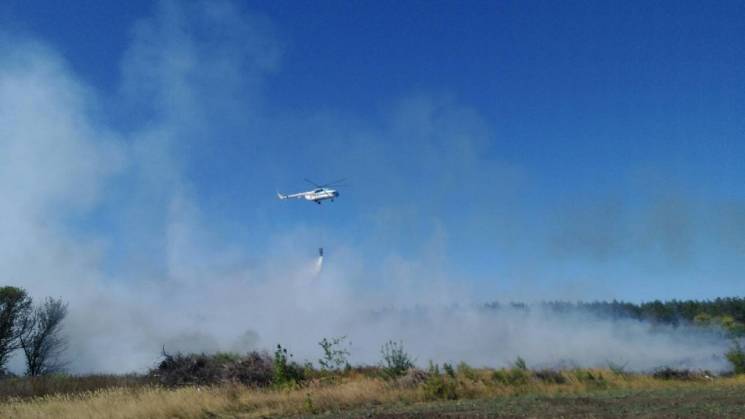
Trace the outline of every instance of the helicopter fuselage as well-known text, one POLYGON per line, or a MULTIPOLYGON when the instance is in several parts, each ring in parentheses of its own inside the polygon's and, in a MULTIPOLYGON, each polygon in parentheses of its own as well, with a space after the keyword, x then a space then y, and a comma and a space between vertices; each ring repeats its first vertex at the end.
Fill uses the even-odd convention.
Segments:
POLYGON ((337 190, 326 188, 320 188, 312 191, 304 192, 305 196, 304 197, 306 200, 313 201, 319 204, 324 200, 333 200, 340 195, 337 190))

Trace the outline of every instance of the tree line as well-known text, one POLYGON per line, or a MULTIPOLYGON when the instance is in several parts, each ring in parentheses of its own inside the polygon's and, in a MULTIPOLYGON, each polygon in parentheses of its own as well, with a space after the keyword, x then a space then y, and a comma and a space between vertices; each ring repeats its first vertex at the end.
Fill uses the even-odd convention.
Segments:
POLYGON ((21 350, 25 356, 26 374, 30 376, 35 376, 59 372, 64 368, 65 364, 62 356, 68 345, 62 333, 62 322, 67 314, 67 304, 60 299, 48 298, 36 305, 26 291, 20 288, 10 286, 0 287, 0 376, 8 375, 7 365, 10 358, 16 351, 21 350))
MULTIPOLYGON (((637 304, 628 302, 614 300, 610 301, 578 302, 552 301, 540 303, 541 308, 560 313, 583 312, 614 319, 631 319, 675 326, 685 324, 706 327, 720 327, 734 336, 745 336, 745 298, 737 297, 728 297, 709 300, 671 300, 665 301, 657 300, 637 304)), ((530 310, 530 306, 522 303, 511 303, 508 306, 514 309, 530 310)), ((486 304, 486 309, 499 309, 503 307, 500 303, 494 302, 486 304)))

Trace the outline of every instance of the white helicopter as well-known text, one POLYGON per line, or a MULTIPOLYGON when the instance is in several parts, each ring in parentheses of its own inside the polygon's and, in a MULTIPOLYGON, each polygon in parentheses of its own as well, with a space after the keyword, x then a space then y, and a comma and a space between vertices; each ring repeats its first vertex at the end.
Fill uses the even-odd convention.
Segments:
POLYGON ((316 188, 312 190, 293 194, 285 195, 277 191, 277 195, 280 200, 291 199, 303 199, 315 202, 320 205, 325 200, 330 200, 332 203, 336 197, 337 199, 340 195, 338 191, 329 187, 337 185, 346 179, 341 179, 327 184, 319 185, 308 179, 303 179, 307 182, 315 186, 316 188))

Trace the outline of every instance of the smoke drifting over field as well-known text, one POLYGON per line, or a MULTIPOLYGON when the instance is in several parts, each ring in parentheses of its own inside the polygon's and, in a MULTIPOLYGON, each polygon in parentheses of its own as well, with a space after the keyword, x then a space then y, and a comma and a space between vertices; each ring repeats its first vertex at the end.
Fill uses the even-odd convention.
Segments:
MULTIPOLYGON (((213 281, 208 288, 199 283, 163 284, 153 288, 142 287, 149 294, 145 297, 111 294, 105 306, 91 306, 85 301, 77 302, 76 317, 71 319, 75 345, 72 352, 80 355, 78 369, 126 371, 152 365, 162 343, 170 351, 237 351, 272 349, 278 342, 290 348, 298 360, 317 360, 320 356, 319 337, 346 335, 351 343, 353 363, 377 363, 380 359, 380 346, 389 339, 400 340, 423 367, 427 361, 446 362, 465 361, 477 366, 507 366, 520 355, 533 367, 605 366, 610 362, 626 366, 630 370, 647 370, 662 366, 722 370, 728 367, 722 355, 728 348, 728 341, 721 336, 686 327, 654 326, 644 321, 602 319, 587 313, 562 314, 544 310, 539 306, 526 310, 507 307, 496 310, 459 306, 431 306, 401 303, 387 304, 389 290, 374 296, 349 288, 345 272, 328 266, 320 275, 314 262, 298 261, 297 266, 309 266, 296 272, 289 269, 257 281, 253 275, 213 281)), ((404 301, 446 300, 446 296, 421 291, 419 296, 397 296, 404 301)))
MULTIPOLYGON (((241 12, 229 3, 162 3, 151 18, 141 20, 133 30, 131 47, 122 55, 121 84, 116 92, 99 92, 78 78, 61 56, 45 43, 4 34, 0 41, 0 273, 3 283, 25 287, 33 297, 56 296, 70 302, 66 330, 70 340, 70 367, 74 372, 143 370, 153 365, 164 343, 168 351, 198 351, 270 349, 279 342, 301 359, 318 359, 320 338, 346 335, 352 343, 352 361, 370 363, 379 360, 379 348, 387 339, 401 340, 418 361, 465 361, 478 365, 502 366, 522 355, 531 365, 603 365, 610 360, 639 370, 664 365, 720 369, 727 341, 684 328, 670 329, 632 321, 610 321, 582 315, 558 315, 537 309, 484 311, 470 305, 499 298, 494 288, 462 281, 447 256, 449 233, 494 232, 495 241, 486 246, 515 263, 510 273, 494 272, 495 279, 546 274, 533 268, 534 258, 570 259, 587 253, 606 262, 630 249, 656 248, 677 267, 696 250, 698 233, 706 237, 703 243, 725 242, 731 253, 741 250, 745 220, 738 202, 729 206, 728 227, 714 234, 682 205, 664 206, 651 218, 635 213, 617 223, 603 224, 604 211, 581 219, 598 224, 590 231, 573 221, 557 224, 556 231, 538 233, 524 223, 520 201, 512 199, 525 174, 520 167, 478 159, 490 134, 477 112, 445 100, 417 96, 403 101, 380 127, 359 118, 335 118, 322 112, 312 117, 285 115, 275 120, 262 112, 261 85, 278 66, 283 51, 269 22, 241 12), (218 169, 228 159, 241 159, 242 175, 253 182, 235 182, 255 202, 272 199, 274 185, 261 186, 266 178, 289 183, 281 168, 342 150, 348 158, 330 163, 338 173, 354 174, 359 184, 388 184, 386 202, 376 203, 354 222, 373 226, 365 239, 335 236, 310 222, 289 226, 271 221, 276 208, 267 205, 249 212, 247 231, 223 220, 222 201, 214 202, 193 174, 218 169), (470 199, 455 221, 433 210, 422 217, 422 209, 451 205, 453 186, 470 199), (321 233, 330 241, 326 262, 308 257, 321 233), (401 184, 413 170, 433 174, 431 185, 401 184), (250 147, 219 153, 230 138, 249 136, 250 147), (389 137, 407 139, 390 150, 376 140, 389 137), (626 229, 640 218, 649 221, 647 233, 626 229), (333 136, 323 147, 295 138, 333 136), (300 157, 287 156, 277 144, 292 145, 300 157)), ((548 299, 559 287, 544 286, 534 299, 548 299)), ((582 209, 556 217, 574 220, 582 209)), ((613 275, 630 274, 630 269, 617 269, 613 275)), ((562 293, 559 298, 587 296, 562 293)))

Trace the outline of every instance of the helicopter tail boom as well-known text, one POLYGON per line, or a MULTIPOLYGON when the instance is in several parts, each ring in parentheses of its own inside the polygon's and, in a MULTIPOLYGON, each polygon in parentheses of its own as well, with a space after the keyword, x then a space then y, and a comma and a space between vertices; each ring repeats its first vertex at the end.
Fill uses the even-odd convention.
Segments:
POLYGON ((291 199, 295 199, 304 198, 306 194, 304 193, 299 193, 286 195, 279 192, 277 192, 277 195, 278 199, 282 200, 291 199))

